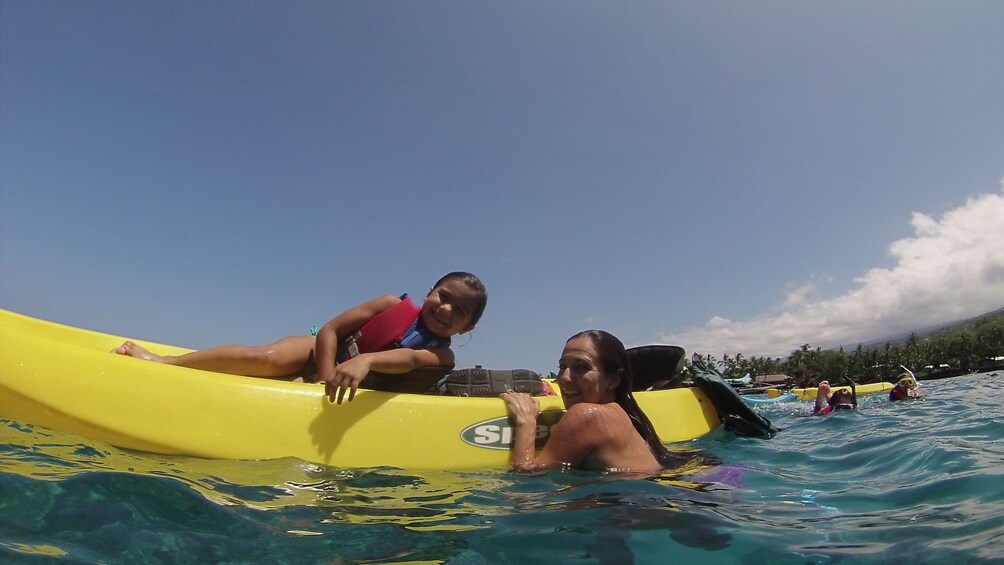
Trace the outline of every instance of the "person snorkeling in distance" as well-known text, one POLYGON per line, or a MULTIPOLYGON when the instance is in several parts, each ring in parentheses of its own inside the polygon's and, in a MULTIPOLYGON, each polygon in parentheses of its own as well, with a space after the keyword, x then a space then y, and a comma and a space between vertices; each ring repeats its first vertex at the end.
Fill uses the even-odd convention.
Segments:
POLYGON ((574 335, 567 341, 560 358, 556 382, 560 389, 566 412, 555 426, 542 451, 536 455, 535 448, 539 402, 528 394, 509 391, 501 395, 515 429, 510 460, 513 469, 521 472, 557 469, 568 467, 604 471, 654 473, 682 463, 682 458, 672 453, 663 445, 650 421, 638 405, 631 392, 633 377, 627 353, 621 341, 610 333, 600 330, 589 330, 574 335))
POLYGON ((852 382, 850 391, 842 388, 832 392, 830 383, 824 379, 817 386, 817 395, 813 409, 813 414, 827 414, 836 410, 849 410, 857 407, 856 398, 856 393, 852 382))
POLYGON ((904 372, 899 375, 899 379, 896 385, 890 390, 889 397, 889 401, 896 401, 920 398, 921 394, 918 388, 918 383, 913 375, 904 372))
POLYGON ((472 331, 483 315, 487 302, 487 293, 483 284, 474 274, 459 271, 448 273, 435 283, 419 307, 406 295, 383 295, 353 307, 339 314, 319 329, 315 326, 310 335, 290 336, 264 346, 226 345, 175 356, 156 355, 129 340, 114 349, 114 353, 166 364, 246 376, 294 380, 300 377, 325 384, 326 393, 331 401, 341 403, 346 392, 351 402, 360 383, 372 371, 390 374, 401 374, 423 367, 453 367, 456 359, 450 347, 452 335, 472 331), (315 379, 308 375, 316 370, 315 379))

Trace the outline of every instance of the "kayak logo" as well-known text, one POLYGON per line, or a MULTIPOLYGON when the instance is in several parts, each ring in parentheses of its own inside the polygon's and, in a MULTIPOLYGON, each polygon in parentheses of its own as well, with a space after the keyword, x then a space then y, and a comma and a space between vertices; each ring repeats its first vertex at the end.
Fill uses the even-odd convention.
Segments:
MULTIPOLYGON (((490 449, 508 450, 511 446, 514 430, 508 417, 504 416, 473 424, 462 431, 461 438, 464 442, 472 446, 490 449)), ((565 412, 562 411, 546 411, 538 415, 535 443, 536 449, 541 449, 551 434, 551 430, 565 412)))

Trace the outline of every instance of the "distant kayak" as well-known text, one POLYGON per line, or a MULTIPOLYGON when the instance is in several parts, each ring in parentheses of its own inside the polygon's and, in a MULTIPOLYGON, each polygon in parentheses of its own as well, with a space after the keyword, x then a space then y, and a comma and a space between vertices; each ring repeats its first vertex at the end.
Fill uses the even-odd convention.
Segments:
MULTIPOLYGON (((772 398, 781 396, 785 394, 794 394, 800 400, 810 400, 816 398, 818 389, 815 387, 810 388, 796 388, 786 392, 780 389, 773 388, 767 390, 767 395, 772 398)), ((885 382, 856 385, 855 387, 857 396, 863 395, 887 392, 893 388, 893 384, 885 382)), ((831 387, 831 391, 835 391, 843 389, 850 391, 850 386, 835 386, 831 387)))
POLYGON ((746 387, 751 385, 752 379, 748 373, 743 376, 744 377, 734 379, 726 378, 726 382, 736 387, 746 387))
POLYGON ((771 397, 763 397, 763 395, 751 396, 753 395, 745 395, 741 396, 744 402, 751 405, 764 405, 790 402, 798 400, 798 395, 790 392, 771 397))

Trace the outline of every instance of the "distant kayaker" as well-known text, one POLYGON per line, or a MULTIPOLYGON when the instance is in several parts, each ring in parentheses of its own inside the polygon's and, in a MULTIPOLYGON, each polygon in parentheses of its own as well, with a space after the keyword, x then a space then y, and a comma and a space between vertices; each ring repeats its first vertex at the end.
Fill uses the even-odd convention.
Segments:
POLYGON ((813 411, 816 414, 826 414, 836 410, 852 409, 856 407, 856 394, 852 391, 843 388, 832 392, 830 382, 823 380, 817 386, 817 396, 814 404, 813 411))
POLYGON ((569 467, 605 471, 653 473, 680 463, 680 458, 672 453, 663 445, 650 421, 638 405, 631 392, 633 377, 625 348, 618 338, 602 330, 590 330, 572 336, 566 343, 560 359, 556 382, 560 389, 566 412, 554 427, 542 451, 536 455, 535 442, 540 405, 536 398, 524 393, 506 392, 501 395, 515 428, 510 459, 513 469, 519 471, 534 471, 569 467))
POLYGON ((406 295, 384 295, 346 310, 309 335, 287 337, 265 346, 226 345, 175 356, 156 355, 128 340, 112 351, 119 354, 162 363, 225 373, 257 377, 294 379, 298 377, 325 383, 326 393, 332 402, 341 403, 346 392, 351 402, 360 383, 372 371, 390 374, 401 374, 423 367, 453 367, 456 358, 450 348, 451 336, 473 330, 488 304, 486 289, 478 277, 467 272, 451 272, 435 283, 419 307, 406 295))
POLYGON ((895 386, 890 390, 889 401, 896 401, 919 398, 921 396, 920 391, 917 390, 918 384, 914 377, 908 373, 903 373, 895 386))

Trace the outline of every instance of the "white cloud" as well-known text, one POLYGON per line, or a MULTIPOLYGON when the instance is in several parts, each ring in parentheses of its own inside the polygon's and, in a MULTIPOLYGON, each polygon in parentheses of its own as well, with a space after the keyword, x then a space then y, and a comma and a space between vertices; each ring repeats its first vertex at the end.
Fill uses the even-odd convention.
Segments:
POLYGON ((735 321, 716 316, 702 326, 660 336, 664 342, 680 344, 689 351, 702 353, 786 356, 805 343, 825 348, 843 344, 851 345, 935 324, 980 314, 1004 306, 1004 193, 981 195, 946 213, 939 220, 918 212, 912 214, 913 236, 893 242, 888 251, 897 262, 891 269, 873 268, 854 280, 858 287, 836 298, 816 298, 818 288, 811 281, 790 291, 777 311, 746 321, 735 321))

